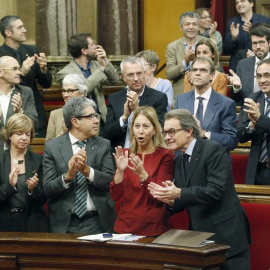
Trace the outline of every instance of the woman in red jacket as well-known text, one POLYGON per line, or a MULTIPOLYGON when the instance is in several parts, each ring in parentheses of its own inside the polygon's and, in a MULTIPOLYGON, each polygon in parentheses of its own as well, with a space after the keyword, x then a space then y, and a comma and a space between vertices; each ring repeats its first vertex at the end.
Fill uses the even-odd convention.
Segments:
POLYGON ((155 110, 151 107, 143 106, 137 108, 134 112, 131 124, 130 133, 130 137, 131 147, 129 151, 124 151, 121 146, 116 147, 114 156, 117 168, 110 190, 112 199, 115 201, 121 200, 117 218, 114 229, 118 233, 130 233, 138 235, 153 236, 162 234, 171 228, 165 205, 152 197, 148 191, 147 187, 150 182, 161 183, 166 180, 173 180, 173 153, 167 149, 162 136, 161 129, 155 110))

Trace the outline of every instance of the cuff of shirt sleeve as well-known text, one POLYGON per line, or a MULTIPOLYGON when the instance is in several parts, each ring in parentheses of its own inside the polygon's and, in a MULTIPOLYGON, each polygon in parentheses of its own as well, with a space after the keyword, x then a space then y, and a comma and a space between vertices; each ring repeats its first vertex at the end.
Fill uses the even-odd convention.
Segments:
POLYGON ((94 169, 90 167, 90 171, 89 176, 87 179, 91 182, 95 181, 94 180, 94 177, 95 173, 94 169))

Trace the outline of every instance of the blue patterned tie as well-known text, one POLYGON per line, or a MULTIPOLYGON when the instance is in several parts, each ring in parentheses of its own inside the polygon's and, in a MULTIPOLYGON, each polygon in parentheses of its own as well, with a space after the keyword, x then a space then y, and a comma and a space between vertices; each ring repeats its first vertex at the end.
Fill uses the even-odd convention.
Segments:
MULTIPOLYGON (((80 218, 84 216, 84 215, 87 211, 87 180, 85 176, 78 170, 76 176, 76 191, 75 198, 74 213, 80 218)), ((86 144, 85 141, 77 141, 76 143, 81 149, 84 148, 85 144, 86 144)))
POLYGON ((202 102, 204 98, 203 97, 200 97, 196 98, 200 100, 199 101, 198 108, 196 113, 196 117, 200 122, 202 126, 203 114, 203 104, 202 102))
MULTIPOLYGON (((269 134, 265 133, 263 135, 263 140, 261 148, 261 151, 259 159, 260 162, 264 162, 266 161, 268 157, 267 150, 267 139, 268 135, 269 134)), ((266 98, 267 106, 265 113, 266 116, 269 117, 270 117, 270 98, 266 98)))

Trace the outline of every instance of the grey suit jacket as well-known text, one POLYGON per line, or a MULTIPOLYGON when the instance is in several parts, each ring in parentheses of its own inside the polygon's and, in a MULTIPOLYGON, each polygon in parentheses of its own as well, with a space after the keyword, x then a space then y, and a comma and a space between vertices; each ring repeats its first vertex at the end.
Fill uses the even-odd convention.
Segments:
POLYGON ((256 57, 254 56, 255 57, 246 58, 239 61, 237 67, 237 75, 240 77, 242 85, 242 89, 236 93, 233 92, 233 88, 231 91, 231 98, 241 105, 243 104, 243 100, 253 93, 254 87, 254 75, 255 63, 256 57))
MULTIPOLYGON (((234 101, 218 93, 212 89, 211 95, 207 106, 203 120, 201 124, 202 128, 207 131, 211 131, 211 140, 219 142, 228 152, 232 150, 236 147, 238 142, 237 137, 237 128, 236 123, 237 119, 236 112, 236 105, 234 101)), ((195 114, 194 109, 194 104, 195 94, 194 90, 193 90, 186 93, 179 95, 176 100, 175 109, 185 109, 189 111, 193 114, 195 114)))
MULTIPOLYGON (((74 205, 76 189, 76 185, 74 181, 70 184, 68 188, 63 187, 62 175, 68 171, 68 163, 73 154, 69 134, 65 134, 48 141, 45 144, 43 159, 43 175, 44 191, 49 200, 48 204, 50 228, 51 232, 58 233, 66 233, 69 223, 72 210, 74 205)), ((110 142, 105 139, 98 137, 92 137, 87 140, 86 148, 87 156, 87 163, 95 173, 93 182, 89 181, 88 190, 92 200, 99 214, 104 230, 104 232, 113 230, 114 220, 115 220, 114 203, 110 198, 109 189, 110 182, 112 181, 114 172, 113 167, 112 158, 110 150, 110 142)))
MULTIPOLYGON (((174 41, 167 46, 166 53, 166 75, 167 79, 172 80, 173 80, 174 100, 175 102, 177 95, 178 95, 184 92, 184 81, 185 71, 183 67, 182 63, 185 58, 185 53, 184 38, 177 39, 179 40, 174 41)), ((200 36, 198 36, 198 40, 205 39, 204 37, 200 36)))
POLYGON ((270 118, 264 115, 265 101, 264 95, 261 90, 257 92, 252 94, 249 97, 255 101, 255 102, 260 104, 260 109, 261 115, 255 125, 255 130, 250 132, 247 128, 249 125, 250 121, 246 112, 243 111, 243 106, 241 109, 239 120, 237 135, 238 135, 239 142, 244 143, 251 140, 251 145, 248 163, 247 167, 245 180, 246 184, 255 184, 255 178, 257 170, 257 167, 261 149, 263 134, 266 133, 268 134, 267 145, 268 156, 270 156, 270 118))
POLYGON ((212 238, 216 243, 228 245, 232 248, 227 252, 227 257, 233 256, 247 250, 251 241, 248 220, 240 204, 234 185, 231 165, 230 161, 223 148, 218 143, 211 141, 206 141, 198 138, 195 144, 191 157, 190 163, 188 167, 186 177, 183 172, 183 159, 182 154, 175 158, 174 169, 175 185, 181 188, 181 194, 180 199, 175 200, 173 207, 174 211, 181 211, 186 208, 190 219, 190 229, 196 231, 211 232, 216 234, 212 238))
POLYGON ((48 123, 46 137, 46 141, 50 139, 52 139, 59 135, 59 134, 63 129, 62 130, 63 120, 63 108, 61 108, 51 111, 48 123))
MULTIPOLYGON (((113 84, 119 81, 119 76, 116 70, 110 61, 103 72, 99 67, 98 61, 90 61, 91 69, 91 75, 86 79, 86 83, 88 88, 88 97, 90 92, 94 91, 94 95, 95 95, 99 110, 101 115, 100 115, 105 124, 106 118, 107 110, 104 95, 102 88, 102 83, 109 83, 113 84)), ((66 75, 76 73, 84 76, 83 72, 80 69, 73 59, 70 63, 56 74, 56 79, 60 84, 66 75)))
MULTIPOLYGON (((30 117, 33 121, 35 128, 37 128, 39 123, 38 120, 38 116, 35 105, 34 97, 31 88, 19 85, 15 85, 13 92, 12 91, 10 102, 8 106, 7 117, 6 115, 6 120, 15 113, 14 108, 11 103, 12 98, 14 94, 16 94, 20 93, 22 101, 22 105, 21 107, 23 110, 24 114, 25 114, 30 117)), ((1 153, 4 149, 4 144, 1 138, 0 139, 0 151, 1 153)), ((4 125, 3 121, 0 121, 0 130, 4 125)))

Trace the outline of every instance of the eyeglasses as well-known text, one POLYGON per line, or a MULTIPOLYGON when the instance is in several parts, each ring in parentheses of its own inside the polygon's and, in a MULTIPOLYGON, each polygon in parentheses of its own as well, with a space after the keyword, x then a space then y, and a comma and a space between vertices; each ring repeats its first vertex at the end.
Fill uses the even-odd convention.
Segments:
POLYGON ((262 46, 267 42, 265 40, 261 40, 257 42, 251 42, 252 46, 256 47, 259 43, 260 46, 262 46))
POLYGON ((100 119, 100 115, 97 113, 93 113, 88 115, 83 116, 79 116, 73 117, 78 119, 87 118, 85 119, 93 120, 95 118, 99 120, 100 119))
POLYGON ((130 73, 125 75, 128 79, 132 79, 136 76, 138 78, 142 78, 144 74, 143 72, 139 72, 135 73, 130 73))
POLYGON ((15 71, 20 71, 21 73, 21 68, 19 67, 13 67, 11 68, 3 68, 0 70, 4 70, 15 71))
POLYGON ((163 131, 162 134, 164 138, 165 138, 167 134, 171 137, 171 138, 175 136, 175 134, 184 129, 171 129, 168 131, 163 131))
POLYGON ((199 18, 201 19, 211 19, 211 18, 210 14, 209 16, 205 16, 199 18))
POLYGON ((263 79, 261 78, 270 79, 270 73, 265 73, 263 74, 258 74, 254 77, 258 80, 259 80, 263 79))
POLYGON ((69 95, 74 93, 75 92, 79 90, 80 89, 66 89, 68 90, 62 89, 61 91, 62 95, 67 94, 69 95))
POLYGON ((209 72, 209 70, 204 68, 199 69, 197 68, 193 68, 191 71, 195 73, 199 71, 201 73, 205 74, 209 72))

